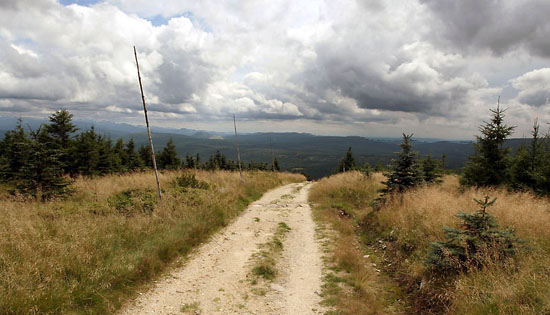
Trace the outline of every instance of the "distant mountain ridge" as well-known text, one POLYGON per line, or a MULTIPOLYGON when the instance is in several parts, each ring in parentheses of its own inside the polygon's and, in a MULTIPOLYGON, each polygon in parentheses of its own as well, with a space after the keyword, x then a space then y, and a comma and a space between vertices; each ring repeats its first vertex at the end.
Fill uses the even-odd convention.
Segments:
MULTIPOLYGON (((312 178, 319 178, 331 174, 349 147, 351 147, 357 164, 361 165, 367 162, 372 166, 378 163, 385 165, 389 164, 395 153, 399 151, 400 138, 384 138, 380 139, 355 136, 321 136, 304 133, 291 132, 287 133, 263 133, 239 134, 239 142, 243 161, 261 161, 271 163, 272 157, 276 157, 283 170, 301 169, 312 178)), ((236 161, 237 157, 233 134, 181 128, 174 128, 152 127, 155 149, 160 151, 172 137, 180 156, 200 154, 203 161, 218 150, 231 159, 236 161)), ((455 169, 463 167, 469 155, 473 154, 473 146, 471 141, 453 141, 433 139, 414 139, 412 148, 422 156, 430 154, 435 158, 440 159, 442 155, 446 155, 446 168, 455 169)), ((92 125, 98 133, 107 135, 114 139, 121 138, 126 140, 133 138, 137 146, 144 145, 148 143, 145 127, 121 123, 100 122, 81 120, 75 120, 74 124, 82 130, 89 129, 92 125)), ((8 117, 0 117, 0 134, 15 127, 18 118, 8 117)), ((33 128, 38 128, 45 120, 29 118, 23 118, 23 122, 33 128)), ((525 139, 509 139, 506 144, 515 148, 530 141, 525 139)))

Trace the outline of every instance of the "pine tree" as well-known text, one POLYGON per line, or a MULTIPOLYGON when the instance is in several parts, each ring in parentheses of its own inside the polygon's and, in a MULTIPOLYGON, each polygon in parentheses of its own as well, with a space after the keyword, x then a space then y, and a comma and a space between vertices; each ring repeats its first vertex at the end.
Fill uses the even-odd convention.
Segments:
POLYGON ((273 162, 272 171, 276 171, 279 172, 280 170, 279 162, 278 162, 277 158, 274 158, 273 162))
POLYGON ((510 174, 509 170, 510 164, 510 148, 504 147, 504 142, 507 137, 511 135, 515 127, 504 125, 504 112, 498 105, 495 110, 491 109, 492 115, 491 120, 480 127, 481 136, 477 136, 477 143, 474 144, 474 154, 463 169, 463 175, 461 179, 461 184, 469 186, 495 186, 505 184, 510 182, 510 174))
POLYGON ((191 156, 187 153, 186 152, 185 161, 185 168, 190 169, 194 169, 196 167, 195 162, 195 161, 192 156, 191 156))
POLYGON ((384 174, 388 180, 381 182, 387 186, 381 191, 384 193, 391 193, 398 192, 400 193, 406 190, 422 184, 423 180, 422 173, 418 165, 418 154, 412 151, 411 139, 413 135, 409 135, 403 134, 403 143, 400 145, 402 150, 398 154, 398 158, 393 160, 389 172, 384 174))
POLYGON ((181 168, 181 159, 178 157, 175 145, 174 144, 172 138, 170 138, 163 150, 159 153, 158 158, 159 168, 164 169, 177 169, 181 168))
POLYGON ((485 196, 484 200, 473 199, 481 208, 472 214, 470 213, 459 212, 456 217, 463 221, 460 229, 444 227, 445 241, 432 243, 425 262, 433 271, 440 272, 448 272, 467 271, 471 269, 478 268, 491 265, 508 257, 513 257, 517 252, 519 243, 524 242, 515 237, 512 229, 499 230, 499 226, 496 219, 485 210, 496 202, 496 197, 491 201, 489 196, 485 196))
POLYGON ((45 128, 40 128, 36 131, 30 131, 30 141, 26 143, 28 155, 25 161, 25 165, 22 166, 15 179, 17 190, 41 200, 44 201, 53 197, 64 195, 72 192, 68 187, 70 183, 63 176, 63 165, 59 159, 62 154, 60 149, 56 146, 54 140, 45 128))
POLYGON ((54 140, 52 144, 57 146, 60 151, 59 161, 62 163, 64 172, 67 173, 69 172, 71 145, 72 146, 71 134, 78 130, 72 122, 73 114, 71 114, 65 109, 57 111, 49 117, 50 123, 45 125, 45 129, 54 140))
POLYGON ((530 173, 531 177, 530 179, 533 183, 532 187, 536 193, 544 195, 550 195, 550 135, 548 134, 541 138, 539 135, 539 126, 537 121, 535 121, 532 133, 532 140, 529 152, 529 156, 531 172, 530 173))
POLYGON ((440 161, 434 159, 429 155, 420 161, 421 168, 424 178, 425 183, 439 183, 443 180, 439 179, 442 177, 442 169, 440 165, 440 161))
POLYGON ((338 173, 343 172, 354 170, 356 169, 355 159, 354 159, 351 146, 349 147, 344 158, 340 161, 337 171, 338 173))
POLYGON ((113 167, 115 172, 119 172, 120 173, 125 172, 128 170, 127 166, 128 162, 128 158, 123 139, 119 138, 115 144, 113 148, 113 167))
POLYGON ((110 174, 114 172, 114 154, 113 150, 112 141, 110 138, 99 136, 98 139, 98 143, 99 147, 98 152, 98 157, 97 170, 99 174, 103 175, 110 174))
POLYGON ((535 187, 535 176, 532 170, 532 162, 529 150, 525 147, 521 146, 518 150, 510 165, 510 187, 514 189, 521 189, 521 190, 533 188, 535 187))
POLYGON ((153 166, 151 151, 149 146, 147 146, 141 145, 138 151, 138 154, 143 162, 145 167, 147 167, 152 168, 153 166))
POLYGON ((223 170, 227 169, 227 160, 225 156, 226 155, 221 154, 219 150, 217 150, 214 156, 214 165, 215 169, 219 169, 223 170))
POLYGON ((87 130, 78 135, 75 139, 74 145, 72 149, 71 156, 72 156, 71 171, 74 174, 79 174, 87 176, 97 175, 100 174, 98 167, 100 157, 99 152, 100 147, 97 135, 93 127, 89 130, 87 130))
POLYGON ((195 159, 195 167, 199 169, 201 169, 202 168, 200 155, 201 154, 197 153, 195 159))
POLYGON ((136 170, 141 169, 143 168, 144 164, 139 155, 136 153, 135 148, 135 144, 133 138, 132 138, 126 143, 125 150, 125 154, 126 158, 125 165, 128 170, 132 171, 136 170))
POLYGON ((27 163, 27 159, 29 155, 30 141, 29 137, 22 126, 22 121, 20 117, 14 130, 6 132, 2 145, 3 149, 4 163, 4 170, 1 175, 3 179, 10 180, 17 177, 22 167, 27 163))

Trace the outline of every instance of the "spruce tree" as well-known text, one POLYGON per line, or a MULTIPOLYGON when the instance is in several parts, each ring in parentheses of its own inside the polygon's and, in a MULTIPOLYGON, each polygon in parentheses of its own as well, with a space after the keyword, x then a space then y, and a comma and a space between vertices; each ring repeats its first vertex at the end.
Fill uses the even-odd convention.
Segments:
POLYGON ((432 243, 425 261, 428 266, 434 271, 439 272, 454 272, 480 268, 491 265, 508 257, 513 257, 516 253, 518 249, 518 245, 523 242, 514 235, 514 231, 511 229, 500 230, 497 221, 491 214, 487 212, 487 208, 495 203, 496 197, 492 201, 488 195, 482 200, 473 199, 481 208, 474 213, 469 213, 459 212, 456 217, 462 220, 461 227, 457 228, 444 227, 445 241, 432 243))
POLYGON ((52 137, 45 128, 40 128, 36 131, 30 131, 30 140, 25 144, 29 147, 26 151, 28 154, 25 160, 25 165, 22 166, 16 177, 16 187, 19 191, 32 196, 43 201, 58 196, 70 193, 71 191, 68 187, 70 183, 63 176, 63 165, 59 159, 62 154, 60 149, 56 146, 52 137))
POLYGON ((354 159, 351 146, 349 147, 344 158, 340 161, 337 171, 338 173, 343 172, 354 170, 356 169, 355 159, 354 159))
POLYGON ((532 131, 532 138, 529 145, 520 147, 512 161, 510 169, 511 180, 510 187, 517 189, 531 189, 539 194, 546 195, 550 194, 550 173, 548 167, 550 162, 547 145, 547 137, 541 138, 539 132, 540 127, 536 119, 532 131))
POLYGON ((60 151, 59 161, 62 163, 64 172, 67 173, 70 171, 69 167, 71 158, 70 155, 72 143, 71 135, 78 130, 72 122, 73 114, 70 114, 66 109, 62 109, 49 116, 50 123, 45 125, 45 129, 54 140, 52 144, 56 146, 60 151))
POLYGON ((201 154, 197 153, 195 159, 195 167, 199 169, 201 169, 202 168, 200 155, 201 154))
POLYGON ((274 158, 272 169, 272 171, 276 171, 279 172, 280 170, 279 162, 278 162, 277 158, 274 158))
POLYGON ((74 174, 89 176, 101 174, 99 172, 98 166, 100 158, 100 147, 97 134, 92 126, 92 128, 83 132, 76 137, 72 151, 71 171, 74 174))
POLYGON ((127 166, 128 162, 128 158, 123 139, 119 138, 115 144, 113 150, 114 160, 113 167, 115 172, 125 172, 128 170, 127 166))
POLYGON ((227 160, 225 156, 226 155, 221 154, 219 150, 217 150, 214 156, 214 168, 223 170, 227 169, 227 160))
POLYGON ((175 145, 174 144, 172 138, 170 138, 163 150, 159 153, 158 158, 159 168, 164 169, 177 169, 181 168, 181 159, 178 157, 175 145))
POLYGON ((153 166, 152 158, 151 153, 150 147, 148 146, 141 145, 138 151, 138 154, 146 167, 152 168, 153 166))
POLYGON ((136 153, 135 148, 135 144, 133 138, 132 138, 126 143, 125 150, 125 154, 126 158, 125 165, 128 170, 132 171, 136 170, 141 169, 143 168, 144 164, 139 155, 136 153))
POLYGON ((420 164, 424 178, 425 182, 430 184, 435 183, 441 183, 442 171, 443 171, 440 164, 441 162, 437 160, 432 158, 430 154, 428 156, 420 161, 420 164))
POLYGON ((2 175, 3 179, 10 180, 17 177, 22 167, 27 163, 26 161, 30 153, 29 151, 30 147, 30 140, 28 135, 22 126, 22 121, 20 117, 15 128, 16 129, 6 132, 2 145, 3 147, 4 164, 2 175))
POLYGON ((504 142, 507 137, 511 135, 515 127, 513 126, 507 126, 504 122, 504 112, 498 105, 496 109, 491 109, 492 116, 491 120, 480 127, 481 136, 477 136, 477 143, 474 144, 474 155, 470 156, 469 160, 463 170, 463 175, 461 179, 461 184, 469 186, 495 186, 510 183, 510 174, 509 170, 510 164, 510 148, 504 147, 504 142))
POLYGON ((186 152, 185 161, 185 168, 189 169, 193 169, 197 166, 195 166, 195 161, 192 156, 191 156, 187 153, 186 152))
POLYGON ((98 152, 99 158, 98 156, 97 170, 99 174, 103 175, 110 174, 114 172, 114 154, 113 150, 112 141, 110 138, 99 136, 98 139, 98 143, 99 147, 98 152))
POLYGON ((396 192, 400 193, 413 187, 421 185, 423 181, 423 176, 418 164, 418 154, 412 151, 411 139, 413 135, 409 135, 403 134, 403 142, 401 145, 401 152, 397 153, 397 159, 392 160, 389 172, 384 174, 388 180, 381 182, 387 186, 381 191, 384 193, 392 193, 396 192))

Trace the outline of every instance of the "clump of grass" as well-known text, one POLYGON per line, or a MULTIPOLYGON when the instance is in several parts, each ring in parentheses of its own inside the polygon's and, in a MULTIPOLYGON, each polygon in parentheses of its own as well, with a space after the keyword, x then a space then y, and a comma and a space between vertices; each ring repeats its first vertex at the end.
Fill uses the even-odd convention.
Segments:
POLYGON ((187 188, 202 189, 209 189, 210 186, 207 182, 196 179, 195 174, 189 174, 185 173, 175 179, 175 186, 183 191, 187 191, 187 188))
POLYGON ((252 270, 253 274, 261 277, 267 280, 272 280, 274 279, 276 275, 276 271, 274 268, 275 262, 271 259, 265 259, 255 265, 252 270))
POLYGON ((154 206, 158 199, 152 189, 129 189, 118 193, 107 199, 109 206, 114 208, 118 213, 127 216, 132 216, 138 213, 150 214, 153 210, 154 206))
POLYGON ((199 311, 200 302, 194 302, 192 303, 187 303, 182 306, 180 310, 183 313, 192 313, 194 314, 199 311))
POLYGON ((281 184, 303 181, 304 177, 291 174, 268 172, 246 172, 242 182, 238 173, 226 172, 186 171, 198 180, 209 184, 210 189, 191 189, 183 195, 171 184, 183 173, 174 171, 160 173, 161 186, 165 189, 162 202, 156 200, 154 190, 154 177, 151 172, 109 176, 93 179, 79 178, 74 182, 75 194, 66 200, 57 200, 43 203, 17 200, 7 197, 0 200, 1 213, 0 220, 0 314, 113 313, 142 286, 172 265, 177 257, 184 255, 238 215, 250 202, 259 198, 264 192, 281 184), (148 211, 137 211, 132 208, 132 204, 148 211), (152 205, 148 201, 148 193, 152 194, 152 205), (125 215, 131 210, 132 215, 125 215))
MULTIPOLYGON (((277 271, 276 267, 277 257, 283 251, 283 244, 282 240, 284 240, 285 236, 291 229, 285 222, 278 222, 277 229, 270 241, 261 245, 262 250, 252 258, 255 262, 251 272, 254 275, 270 281, 274 279, 277 275, 277 271)), ((257 279, 250 280, 255 284, 257 283, 257 279)))

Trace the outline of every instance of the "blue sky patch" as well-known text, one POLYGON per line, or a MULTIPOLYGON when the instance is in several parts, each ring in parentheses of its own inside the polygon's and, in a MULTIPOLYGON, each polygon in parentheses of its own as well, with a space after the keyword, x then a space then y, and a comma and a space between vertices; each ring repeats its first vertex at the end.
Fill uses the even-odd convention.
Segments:
POLYGON ((90 6, 95 4, 99 2, 101 2, 101 0, 59 0, 59 2, 63 5, 77 4, 83 6, 90 6))

